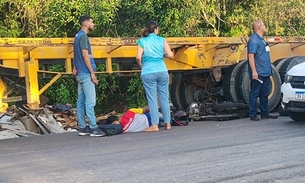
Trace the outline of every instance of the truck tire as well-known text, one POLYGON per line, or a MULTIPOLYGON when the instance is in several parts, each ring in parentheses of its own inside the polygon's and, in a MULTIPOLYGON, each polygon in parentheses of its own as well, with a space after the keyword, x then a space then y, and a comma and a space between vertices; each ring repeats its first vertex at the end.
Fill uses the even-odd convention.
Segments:
POLYGON ((290 118, 294 120, 295 121, 305 121, 305 113, 290 112, 289 113, 290 118))
POLYGON ((184 85, 184 92, 185 100, 187 107, 188 107, 191 103, 197 101, 194 98, 194 93, 196 90, 196 86, 193 84, 187 84, 189 85, 184 85))
POLYGON ((278 70, 278 73, 280 68, 287 59, 290 59, 290 57, 286 57, 288 58, 282 58, 275 61, 273 63, 276 68, 277 72, 278 70))
MULTIPOLYGON (((271 82, 271 91, 269 96, 268 107, 271 112, 274 108, 276 108, 280 100, 281 93, 280 89, 281 85, 281 79, 279 74, 273 64, 271 65, 273 74, 270 78, 271 82)), ((249 104, 250 83, 250 79, 248 73, 248 68, 247 64, 243 64, 243 67, 240 74, 240 81, 238 85, 239 86, 241 86, 240 91, 242 99, 245 103, 249 104)), ((258 100, 257 104, 259 107, 259 102, 258 100)), ((260 108, 258 107, 258 111, 260 111, 260 108)))
MULTIPOLYGON (((171 99, 174 106, 180 110, 185 110, 194 102, 201 102, 206 99, 199 98, 204 97, 201 92, 206 92, 208 88, 203 88, 192 83, 186 84, 185 85, 184 79, 189 79, 184 77, 192 76, 191 77, 193 76, 191 75, 186 76, 180 73, 175 75, 172 84, 170 92, 171 94, 171 99)), ((218 101, 223 101, 223 97, 219 94, 221 92, 222 88, 222 84, 221 82, 220 86, 212 86, 211 91, 209 89, 210 94, 209 94, 211 98, 216 97, 218 101)))
POLYGON ((239 91, 238 81, 240 74, 242 66, 246 61, 242 61, 237 64, 230 66, 226 71, 224 75, 223 86, 223 90, 225 99, 230 102, 237 102, 241 101, 240 90, 239 91))
POLYGON ((185 110, 188 106, 186 101, 185 90, 185 86, 183 82, 183 77, 181 73, 177 73, 179 74, 175 74, 174 77, 173 81, 171 85, 170 92, 171 97, 171 101, 178 111, 179 110, 185 110))
POLYGON ((279 69, 279 73, 281 78, 282 83, 284 82, 285 78, 286 75, 289 70, 294 66, 305 61, 305 57, 303 56, 295 56, 297 57, 292 57, 284 61, 284 62, 279 69))

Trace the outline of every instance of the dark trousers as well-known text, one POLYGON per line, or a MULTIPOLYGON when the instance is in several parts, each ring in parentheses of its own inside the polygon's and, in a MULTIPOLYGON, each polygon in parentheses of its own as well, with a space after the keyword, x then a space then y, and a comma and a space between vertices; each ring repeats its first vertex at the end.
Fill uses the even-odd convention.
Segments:
POLYGON ((257 80, 251 80, 251 84, 250 85, 251 89, 249 97, 249 115, 252 116, 256 115, 257 113, 257 99, 258 97, 260 101, 260 105, 261 115, 266 115, 269 113, 268 104, 268 97, 270 93, 270 77, 260 77, 258 78, 264 82, 262 83, 261 83, 257 80))

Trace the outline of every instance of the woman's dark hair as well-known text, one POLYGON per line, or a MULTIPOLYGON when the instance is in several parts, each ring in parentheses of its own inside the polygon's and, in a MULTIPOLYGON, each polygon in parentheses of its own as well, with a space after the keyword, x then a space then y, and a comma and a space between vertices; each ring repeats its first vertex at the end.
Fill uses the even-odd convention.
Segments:
POLYGON ((143 30, 142 28, 141 35, 143 37, 147 37, 151 32, 152 34, 157 27, 158 27, 158 23, 156 21, 150 20, 152 21, 147 22, 146 26, 143 30))
POLYGON ((111 124, 115 121, 118 121, 119 119, 119 117, 114 115, 109 116, 106 120, 106 124, 111 124))

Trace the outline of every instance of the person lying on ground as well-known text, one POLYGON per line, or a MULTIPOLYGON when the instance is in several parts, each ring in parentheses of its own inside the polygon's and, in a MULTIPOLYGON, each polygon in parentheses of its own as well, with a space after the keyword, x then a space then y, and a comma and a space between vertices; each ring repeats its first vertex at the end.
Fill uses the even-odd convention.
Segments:
MULTIPOLYGON (((139 108, 132 108, 126 111, 123 116, 119 117, 114 115, 108 117, 106 121, 106 124, 118 124, 122 125, 123 129, 123 133, 126 132, 138 132, 143 131, 148 132, 157 131, 152 128, 149 128, 152 126, 149 107, 145 106, 147 107, 139 108)), ((160 112, 159 115, 159 126, 162 126, 163 116, 160 112)))

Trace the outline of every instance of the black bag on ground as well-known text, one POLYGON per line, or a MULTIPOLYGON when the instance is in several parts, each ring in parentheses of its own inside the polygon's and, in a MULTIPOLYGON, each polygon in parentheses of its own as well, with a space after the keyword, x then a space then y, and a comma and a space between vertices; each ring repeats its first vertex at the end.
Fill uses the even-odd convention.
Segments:
POLYGON ((174 118, 172 118, 171 123, 172 126, 184 126, 188 125, 189 121, 189 119, 188 118, 180 119, 179 120, 174 118))
POLYGON ((184 111, 181 110, 177 111, 174 115, 171 120, 171 125, 174 126, 184 126, 188 125, 189 121, 189 117, 187 113, 184 111))
POLYGON ((52 109, 50 109, 54 112, 70 112, 72 115, 73 111, 72 106, 65 104, 54 103, 52 106, 52 109))
POLYGON ((123 128, 122 125, 118 124, 102 124, 104 125, 100 125, 100 129, 105 133, 106 133, 107 136, 110 136, 120 134, 123 132, 123 128))

